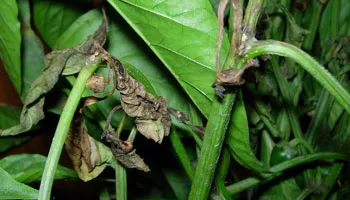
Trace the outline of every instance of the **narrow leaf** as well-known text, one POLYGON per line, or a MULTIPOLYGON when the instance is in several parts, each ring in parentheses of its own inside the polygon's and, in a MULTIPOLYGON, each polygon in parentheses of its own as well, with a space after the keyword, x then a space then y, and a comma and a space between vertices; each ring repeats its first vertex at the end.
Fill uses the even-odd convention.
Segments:
POLYGON ((235 104, 233 108, 231 119, 229 126, 228 133, 226 140, 226 143, 229 147, 236 161, 245 167, 261 172, 266 171, 262 164, 256 157, 250 146, 249 135, 248 121, 244 104, 242 94, 241 92, 238 99, 235 104))

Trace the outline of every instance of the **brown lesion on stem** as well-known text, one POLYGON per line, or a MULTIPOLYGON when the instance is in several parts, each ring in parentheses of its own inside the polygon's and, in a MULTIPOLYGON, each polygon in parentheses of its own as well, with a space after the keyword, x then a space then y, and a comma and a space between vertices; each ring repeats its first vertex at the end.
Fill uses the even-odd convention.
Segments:
MULTIPOLYGON (((258 67, 259 65, 258 60, 254 59, 250 59, 243 68, 239 69, 234 68, 225 69, 227 63, 225 63, 224 70, 221 70, 220 63, 220 54, 222 43, 222 37, 224 25, 224 21, 223 17, 225 9, 228 3, 228 0, 221 0, 218 9, 218 41, 216 53, 216 79, 212 85, 215 89, 215 94, 221 98, 223 98, 227 87, 237 86, 245 83, 245 81, 242 77, 244 73, 248 68, 253 67, 258 67)), ((247 44, 246 44, 249 38, 247 34, 251 34, 248 27, 242 28, 243 12, 238 0, 232 0, 232 6, 234 14, 234 18, 232 26, 234 27, 229 55, 229 56, 233 56, 233 60, 232 64, 235 65, 235 61, 243 54, 246 48, 247 44)))

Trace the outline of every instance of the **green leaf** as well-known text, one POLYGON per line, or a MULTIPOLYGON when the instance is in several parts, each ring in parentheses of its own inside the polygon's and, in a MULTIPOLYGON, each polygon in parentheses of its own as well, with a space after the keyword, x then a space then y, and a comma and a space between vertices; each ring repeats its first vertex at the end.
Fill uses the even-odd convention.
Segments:
MULTIPOLYGON (((217 38, 217 19, 209 2, 204 0, 195 1, 177 0, 169 0, 160 2, 154 1, 118 0, 109 0, 109 2, 126 20, 160 59, 184 89, 201 112, 206 116, 209 114, 212 100, 214 96, 214 90, 210 87, 215 78, 215 57, 217 38)), ((222 61, 225 57, 229 47, 227 38, 224 36, 222 54, 222 61)))
MULTIPOLYGON (((4 158, 0 160, 0 167, 6 171, 17 181, 24 183, 29 183, 33 182, 40 181, 43 173, 46 160, 46 157, 38 154, 18 154, 16 155, 11 155, 4 158)), ((74 170, 66 168, 67 167, 58 166, 55 175, 55 179, 78 178, 74 170)))
POLYGON ((336 37, 344 36, 348 36, 350 33, 350 14, 349 9, 350 11, 350 5, 348 1, 349 0, 339 0, 337 1, 328 1, 326 6, 322 14, 320 24, 319 30, 319 34, 321 46, 321 48, 326 49, 327 49, 327 45, 329 45, 331 41, 332 40, 336 37))
POLYGON ((230 122, 227 136, 226 143, 229 147, 232 154, 236 161, 245 167, 261 172, 266 171, 262 164, 256 157, 250 146, 248 121, 244 104, 242 94, 240 91, 239 97, 234 105, 230 122))
POLYGON ((301 191, 297 184, 296 183, 294 178, 288 178, 290 179, 283 180, 276 183, 269 188, 260 196, 259 200, 276 200, 280 199, 287 200, 295 200, 298 196, 301 191))
POLYGON ((0 187, 0 199, 37 199, 38 194, 38 190, 32 188, 22 183, 18 182, 11 177, 7 172, 0 167, 0 178, 1 182, 0 187))
POLYGON ((34 23, 43 38, 48 45, 52 48, 57 40, 70 25, 83 13, 83 9, 70 3, 64 3, 61 1, 36 0, 35 0, 33 8, 34 18, 34 23))
POLYGON ((55 42, 53 48, 56 49, 62 49, 75 46, 87 39, 87 37, 95 32, 101 24, 102 18, 102 14, 99 9, 94 9, 84 14, 75 20, 62 34, 55 42))
POLYGON ((22 57, 22 89, 20 97, 23 102, 31 86, 35 79, 39 76, 41 72, 44 67, 44 56, 45 58, 43 47, 41 42, 39 38, 35 34, 31 27, 31 20, 29 4, 28 0, 18 0, 19 11, 19 15, 21 23, 22 29, 21 27, 22 35, 22 53, 21 51, 22 57))
POLYGON ((21 91, 21 87, 22 83, 21 78, 21 62, 20 64, 21 59, 20 50, 21 40, 20 27, 20 23, 17 18, 18 12, 17 4, 15 0, 9 0, 7 1, 2 1, 0 4, 0 58, 2 59, 5 68, 8 74, 11 81, 18 93, 22 92, 21 91))

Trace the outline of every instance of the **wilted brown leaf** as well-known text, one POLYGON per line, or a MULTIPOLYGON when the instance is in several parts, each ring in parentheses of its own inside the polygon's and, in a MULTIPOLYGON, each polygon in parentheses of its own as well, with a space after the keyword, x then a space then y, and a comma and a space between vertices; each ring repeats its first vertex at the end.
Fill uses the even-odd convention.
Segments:
POLYGON ((25 100, 20 119, 20 124, 14 126, 4 130, 0 130, 0 136, 15 135, 28 131, 36 124, 45 117, 44 115, 43 108, 46 94, 53 89, 61 74, 67 75, 79 72, 83 66, 92 61, 91 58, 95 58, 95 53, 101 51, 101 48, 105 42, 107 34, 107 25, 106 18, 105 18, 99 29, 85 41, 81 44, 75 47, 57 51, 54 51, 47 55, 45 59, 45 67, 40 75, 33 83, 25 99, 25 100))
POLYGON ((126 152, 119 148, 114 145, 111 147, 113 154, 119 162, 121 162, 125 167, 130 168, 135 168, 139 170, 147 172, 150 171, 149 167, 145 164, 142 158, 137 154, 136 155, 136 150, 132 150, 131 152, 126 152))
POLYGON ((162 142, 164 136, 168 136, 170 131, 171 123, 170 115, 169 115, 167 107, 167 99, 162 97, 158 99, 146 91, 144 86, 139 82, 129 75, 123 66, 118 60, 111 56, 110 55, 108 63, 113 69, 115 74, 114 79, 115 86, 120 92, 120 96, 121 104, 123 109, 127 115, 132 117, 136 117, 135 122, 138 131, 146 137, 160 143, 162 142))
POLYGON ((85 181, 88 181, 98 176, 112 160, 113 156, 109 148, 94 139, 87 133, 87 129, 85 125, 83 117, 79 111, 77 111, 71 124, 65 143, 65 148, 68 154, 72 161, 74 169, 76 170, 80 178, 85 181))

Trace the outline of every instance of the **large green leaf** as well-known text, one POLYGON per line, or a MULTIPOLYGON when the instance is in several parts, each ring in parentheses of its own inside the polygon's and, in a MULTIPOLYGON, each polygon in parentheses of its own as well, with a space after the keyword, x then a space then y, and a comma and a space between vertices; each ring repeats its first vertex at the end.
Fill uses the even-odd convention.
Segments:
POLYGON ((23 103, 25 98, 31 86, 34 81, 40 74, 44 66, 44 57, 45 57, 44 53, 43 46, 40 40, 35 34, 31 27, 31 20, 29 4, 28 0, 19 0, 18 3, 19 9, 19 13, 22 29, 21 28, 22 34, 22 53, 21 51, 22 57, 22 89, 20 97, 23 103))
POLYGON ((20 47, 21 43, 20 24, 17 17, 18 13, 18 9, 17 4, 15 0, 9 0, 5 1, 1 1, 0 6, 0 58, 2 59, 3 63, 12 83, 19 94, 21 91, 21 65, 20 60, 21 62, 20 47))
MULTIPOLYGON (((214 92, 211 86, 215 78, 215 55, 217 39, 217 19, 209 2, 204 0, 193 1, 181 0, 151 1, 121 0, 109 0, 109 2, 126 20, 160 59, 182 86, 193 101, 204 115, 208 117, 211 106, 211 101, 214 96, 214 92)), ((225 36, 223 42, 222 58, 225 58, 228 48, 228 41, 225 36)))
MULTIPOLYGON (((110 21, 108 39, 108 51, 123 62, 124 66, 134 78, 143 83, 148 91, 157 96, 163 96, 167 98, 169 106, 182 111, 192 116, 191 123, 196 124, 200 124, 198 112, 192 103, 185 97, 183 93, 176 85, 176 83, 168 72, 161 68, 162 64, 156 60, 150 51, 142 43, 138 37, 130 28, 126 23, 121 20, 119 16, 114 15, 110 21)), ((91 10, 75 21, 57 41, 55 48, 61 49, 78 44, 97 29, 102 19, 102 15, 100 11, 96 10, 91 10)), ((119 94, 116 92, 115 94, 104 101, 98 103, 98 106, 105 116, 107 116, 112 108, 119 103, 119 94)), ((99 69, 98 72, 107 75, 107 69, 99 69)), ((120 118, 120 115, 117 114, 113 119, 120 118)))
POLYGON ((37 199, 38 194, 38 190, 36 190, 22 183, 18 182, 11 177, 7 172, 0 167, 0 178, 1 182, 0 187, 0 199, 37 199))
POLYGON ((233 108, 232 114, 228 130, 227 138, 226 139, 226 143, 229 147, 232 154, 236 161, 245 167, 261 172, 266 171, 262 164, 256 157, 250 145, 248 121, 244 104, 243 99, 241 91, 233 108))
MULTIPOLYGON (((0 167, 6 171, 17 181, 24 183, 29 183, 37 181, 40 181, 45 167, 46 157, 38 154, 18 154, 14 155, 8 156, 0 160, 0 167)), ((55 179, 78 178, 78 177, 74 170, 63 167, 59 165, 56 170, 55 175, 55 179)))
POLYGON ((64 31, 83 13, 83 9, 81 7, 75 6, 71 3, 64 3, 61 1, 39 0, 35 0, 33 8, 34 18, 34 22, 41 35, 47 44, 52 48, 53 46, 64 31))

